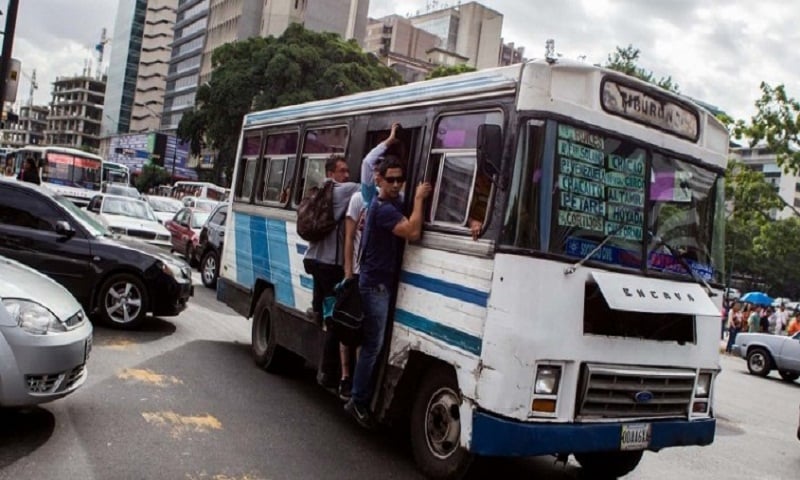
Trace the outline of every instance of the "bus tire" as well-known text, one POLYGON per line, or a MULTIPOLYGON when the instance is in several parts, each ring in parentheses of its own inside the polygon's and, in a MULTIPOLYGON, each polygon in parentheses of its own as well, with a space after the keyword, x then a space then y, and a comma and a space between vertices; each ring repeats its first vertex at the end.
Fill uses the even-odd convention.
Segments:
POLYGON ((460 445, 460 410, 461 398, 456 377, 452 369, 441 366, 435 366, 424 377, 415 396, 410 419, 410 434, 412 451, 416 464, 427 478, 442 480, 460 479, 466 474, 474 456, 460 445))
POLYGON ((296 372, 303 365, 302 358, 296 355, 277 344, 274 333, 274 296, 272 290, 266 288, 261 294, 254 310, 251 334, 251 350, 256 364, 270 373, 287 374, 296 372))
POLYGON ((629 473, 635 469, 641 460, 644 451, 640 450, 638 451, 602 452, 582 453, 575 453, 574 456, 579 463, 586 474, 586 478, 609 479, 615 479, 629 473))

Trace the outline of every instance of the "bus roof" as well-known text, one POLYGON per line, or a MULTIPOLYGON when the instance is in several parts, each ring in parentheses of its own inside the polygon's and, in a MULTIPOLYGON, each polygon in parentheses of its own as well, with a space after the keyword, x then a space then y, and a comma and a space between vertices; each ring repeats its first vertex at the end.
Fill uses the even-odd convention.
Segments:
POLYGON ((18 148, 13 151, 18 152, 24 152, 26 151, 42 153, 46 151, 51 151, 51 152, 67 154, 77 156, 82 156, 86 158, 90 158, 102 161, 102 157, 82 150, 66 147, 29 145, 27 146, 18 148))
POLYGON ((272 124, 318 118, 329 118, 338 114, 355 114, 376 109, 399 109, 410 103, 416 104, 428 102, 439 103, 445 100, 468 96, 471 98, 514 93, 523 64, 484 70, 364 92, 346 96, 289 106, 247 114, 244 120, 244 128, 268 124, 272 124))

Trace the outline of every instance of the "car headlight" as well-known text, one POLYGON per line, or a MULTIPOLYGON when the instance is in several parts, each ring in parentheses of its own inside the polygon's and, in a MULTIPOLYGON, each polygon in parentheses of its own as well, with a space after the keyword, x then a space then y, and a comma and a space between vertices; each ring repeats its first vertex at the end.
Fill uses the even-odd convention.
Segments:
POLYGON ((32 301, 19 299, 7 298, 2 300, 3 305, 21 328, 29 333, 39 335, 44 335, 51 332, 65 332, 67 329, 52 312, 40 304, 32 301))
POLYGON ((711 387, 712 375, 710 372, 703 372, 698 375, 696 387, 695 392, 695 397, 705 398, 709 396, 711 387))
POLYGON ((553 365, 538 365, 535 381, 534 393, 542 395, 557 395, 560 381, 561 371, 561 367, 553 365))

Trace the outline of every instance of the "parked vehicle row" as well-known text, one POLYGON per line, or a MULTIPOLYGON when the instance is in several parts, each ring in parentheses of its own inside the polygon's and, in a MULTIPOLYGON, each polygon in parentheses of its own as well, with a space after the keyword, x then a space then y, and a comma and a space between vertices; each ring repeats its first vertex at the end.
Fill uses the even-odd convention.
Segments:
POLYGON ((98 216, 111 232, 122 236, 141 240, 154 245, 165 247, 170 247, 170 232, 161 224, 150 206, 146 201, 125 196, 105 194, 93 196, 86 210, 98 216))

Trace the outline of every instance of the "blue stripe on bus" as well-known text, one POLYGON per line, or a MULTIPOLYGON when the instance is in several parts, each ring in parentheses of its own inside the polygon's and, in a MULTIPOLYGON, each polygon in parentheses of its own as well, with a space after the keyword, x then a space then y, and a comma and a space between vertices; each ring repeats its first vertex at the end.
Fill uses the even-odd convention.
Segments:
POLYGON ((436 339, 476 355, 480 356, 482 348, 482 339, 473 335, 439 323, 401 309, 396 309, 394 318, 395 322, 402 325, 430 336, 436 339))
POLYGON ((297 243, 296 246, 296 250, 298 254, 303 255, 307 252, 308 248, 308 246, 304 244, 297 243))
POLYGON ((237 283, 245 286, 249 288, 253 287, 255 278, 253 270, 252 253, 252 245, 250 235, 250 218, 246 215, 234 212, 235 240, 236 248, 235 257, 237 276, 237 283))
POLYGON ((487 307, 489 294, 472 288, 423 275, 406 271, 403 271, 400 278, 401 282, 435 293, 452 298, 483 307, 487 307))
POLYGON ((313 280, 311 277, 304 275, 299 275, 300 281, 301 286, 310 290, 313 290, 313 280))
POLYGON ((294 308, 295 304, 294 292, 292 284, 291 266, 288 243, 288 237, 286 229, 286 222, 277 220, 267 220, 267 242, 269 246, 271 273, 271 281, 275 285, 276 293, 276 300, 282 304, 294 308))
POLYGON ((377 104, 393 104, 408 100, 416 100, 423 96, 429 96, 444 93, 451 95, 463 93, 470 93, 507 84, 510 88, 515 85, 514 81, 504 76, 492 73, 482 75, 470 76, 465 79, 456 79, 432 85, 422 85, 415 88, 402 88, 398 90, 391 89, 354 95, 353 97, 312 103, 249 114, 245 118, 245 125, 247 126, 272 120, 276 121, 303 115, 326 112, 340 111, 377 104))

